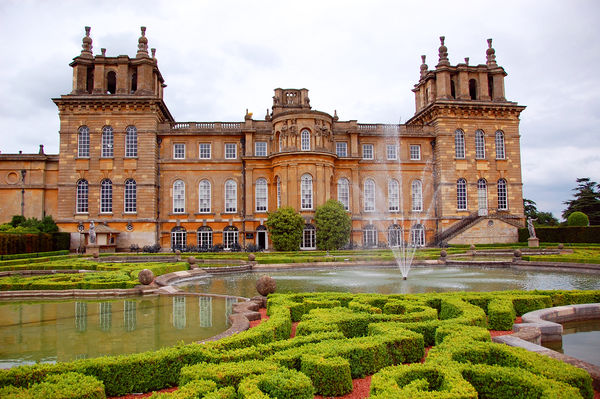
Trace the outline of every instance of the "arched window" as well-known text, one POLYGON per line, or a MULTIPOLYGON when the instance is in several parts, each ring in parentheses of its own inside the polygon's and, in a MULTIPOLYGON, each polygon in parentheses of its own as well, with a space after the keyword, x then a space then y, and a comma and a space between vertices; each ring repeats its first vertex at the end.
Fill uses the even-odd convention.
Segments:
POLYGON ((304 174, 301 178, 301 210, 309 210, 313 208, 313 191, 312 176, 309 174, 304 174))
POLYGON ((371 179, 366 179, 364 183, 364 212, 375 212, 375 182, 371 179))
POLYGON ((487 203, 487 183, 485 179, 479 179, 477 183, 478 193, 478 213, 481 217, 487 215, 488 204, 487 203))
POLYGON ((465 157, 465 144, 464 133, 461 129, 457 129, 455 132, 455 157, 458 159, 464 159, 465 157))
POLYGON ((102 154, 101 152, 102 157, 109 157, 109 158, 114 156, 114 141, 113 128, 110 126, 105 126, 102 130, 102 154))
POLYGON ((205 179, 200 181, 199 186, 199 213, 211 213, 211 183, 205 179))
POLYGON ((284 147, 283 143, 283 139, 281 134, 278 134, 278 151, 281 152, 283 151, 283 147, 284 147))
POLYGON ((505 150, 504 133, 501 131, 496 131, 495 135, 496 155, 496 159, 505 159, 505 150))
POLYGON ((389 226, 388 231, 388 245, 391 247, 396 247, 401 245, 403 240, 402 228, 398 225, 397 224, 393 224, 389 226))
POLYGON ((363 246, 366 247, 376 247, 377 245, 377 231, 374 225, 368 225, 364 227, 363 232, 363 246))
POLYGON ((348 179, 344 178, 342 178, 338 180, 337 187, 337 198, 339 202, 343 205, 344 209, 344 210, 348 211, 349 209, 349 183, 348 179))
POLYGON ((305 129, 306 130, 302 130, 301 135, 301 150, 304 151, 310 151, 310 133, 309 131, 305 129))
POLYGON ((477 81, 474 79, 470 79, 469 82, 469 92, 471 100, 476 100, 477 98, 477 81))
POLYGON ((110 71, 107 75, 107 92, 110 94, 115 94, 116 92, 117 79, 116 74, 114 71, 110 71))
POLYGON ((411 183, 412 203, 412 211, 419 212, 423 210, 422 184, 420 180, 415 180, 411 183))
POLYGON ((399 205, 399 184, 397 180, 391 179, 388 183, 388 208, 389 212, 397 212, 400 210, 399 205))
POLYGON ((198 247, 204 249, 210 249, 213 245, 213 233, 212 229, 208 226, 200 226, 197 231, 197 243, 198 247))
POLYGON ((239 232, 237 227, 233 226, 226 226, 223 231, 223 245, 225 249, 236 249, 239 245, 238 240, 239 232))
POLYGON ((464 178, 460 178, 457 182, 457 210, 467 210, 467 186, 466 181, 464 178))
POLYGON ((174 252, 174 250, 181 250, 186 248, 187 244, 187 236, 186 229, 180 226, 176 226, 171 231, 171 248, 174 252))
POLYGON ((484 132, 481 130, 477 130, 475 134, 476 159, 485 159, 485 141, 484 132))
POLYGON ((129 179, 125 181, 125 186, 124 205, 125 213, 137 213, 137 187, 135 179, 129 179))
POLYGON ((112 213, 112 196, 113 192, 112 187, 112 183, 110 179, 105 179, 101 181, 100 209, 100 213, 112 213))
POLYGON ((125 157, 138 157, 138 147, 137 128, 134 126, 129 126, 126 128, 125 149, 125 157))
POLYGON ((230 179, 225 182, 225 213, 237 213, 237 183, 233 180, 230 179))
POLYGON ((185 183, 181 180, 176 180, 173 184, 173 213, 185 213, 185 183))
POLYGON ((423 247, 425 244, 425 230, 422 224, 415 224, 411 229, 411 245, 415 247, 423 247))
POLYGON ((310 224, 306 224, 303 230, 302 242, 301 249, 316 249, 316 229, 314 225, 310 224))
POLYGON ((77 182, 76 207, 76 213, 88 213, 88 194, 89 186, 87 180, 82 179, 77 182))
POLYGON ((268 192, 267 181, 263 178, 258 178, 255 184, 255 202, 256 212, 266 212, 268 207, 268 192))
POLYGON ((505 179, 499 179, 497 183, 497 188, 498 194, 497 192, 498 200, 498 210, 508 210, 508 204, 507 197, 508 199, 507 188, 507 184, 505 179))
POLYGON ((88 158, 90 155, 90 143, 89 128, 86 126, 81 126, 78 130, 78 157, 84 158, 88 158))
POLYGON ((276 187, 277 193, 276 191, 277 199, 276 197, 277 205, 278 210, 281 206, 281 180, 279 176, 277 176, 276 179, 276 187))

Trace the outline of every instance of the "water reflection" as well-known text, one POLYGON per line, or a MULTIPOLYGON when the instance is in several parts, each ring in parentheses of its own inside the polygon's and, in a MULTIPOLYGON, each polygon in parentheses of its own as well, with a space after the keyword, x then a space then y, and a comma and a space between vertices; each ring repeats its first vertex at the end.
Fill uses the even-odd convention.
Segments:
POLYGON ((544 342, 542 345, 548 348, 599 366, 600 366, 600 319, 591 319, 593 320, 577 321, 563 323, 563 337, 562 342, 544 342))
POLYGON ((230 298, 183 296, 152 297, 99 301, 57 301, 0 303, 0 369, 30 363, 64 361, 108 355, 155 350, 165 346, 171 346, 181 341, 188 343, 204 339, 220 333, 229 327, 227 318, 236 299, 230 298))

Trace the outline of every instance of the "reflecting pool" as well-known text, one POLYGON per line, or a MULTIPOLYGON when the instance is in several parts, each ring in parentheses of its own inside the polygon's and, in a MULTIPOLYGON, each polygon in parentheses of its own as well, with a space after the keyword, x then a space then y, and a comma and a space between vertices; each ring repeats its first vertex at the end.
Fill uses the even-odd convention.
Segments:
POLYGON ((252 272, 226 275, 216 275, 205 279, 184 282, 178 286, 185 291, 225 294, 251 297, 256 295, 255 282, 263 274, 271 275, 277 282, 277 292, 312 292, 335 291, 391 294, 398 293, 416 293, 458 291, 472 291, 523 290, 580 289, 584 290, 600 289, 600 280, 597 274, 534 270, 475 266, 463 267, 429 267, 413 266, 407 280, 403 280, 400 271, 394 267, 329 267, 325 269, 297 269, 293 270, 252 272))
POLYGON ((585 361, 594 365, 600 366, 600 319, 593 319, 589 320, 563 323, 563 337, 562 342, 548 342, 542 343, 545 347, 585 361))
POLYGON ((190 343, 217 335, 228 328, 228 317, 236 298, 183 296, 170 296, 140 297, 93 301, 83 300, 20 302, 0 302, 0 369, 39 362, 53 362, 154 350, 181 342, 190 343))

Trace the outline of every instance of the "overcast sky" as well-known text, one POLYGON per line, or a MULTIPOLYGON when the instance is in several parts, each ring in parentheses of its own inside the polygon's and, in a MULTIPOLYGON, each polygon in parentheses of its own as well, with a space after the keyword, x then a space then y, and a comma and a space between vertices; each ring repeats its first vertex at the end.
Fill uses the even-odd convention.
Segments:
POLYGON ((384 1, 187 1, 46 1, 0 0, 0 120, 3 130, 0 146, 1 153, 37 152, 39 144, 44 144, 47 153, 58 153, 59 117, 51 98, 71 92, 72 74, 69 62, 80 53, 84 26, 91 26, 94 55, 106 47, 108 56, 124 55, 135 56, 140 25, 146 26, 149 46, 157 49, 158 65, 166 81, 165 100, 176 121, 242 121, 247 107, 260 120, 272 104, 273 88, 309 88, 312 108, 332 114, 336 109, 341 120, 356 119, 361 123, 403 123, 415 113, 412 88, 419 78, 420 55, 425 53, 430 69, 438 63, 439 36, 445 35, 451 64, 457 64, 470 56, 470 64, 485 63, 486 38, 493 38, 498 64, 507 71, 506 98, 528 107, 521 115, 521 135, 524 196, 537 202, 538 208, 560 217, 565 200, 571 199, 576 177, 587 177, 600 182, 600 74, 598 70, 600 63, 600 1, 580 1, 384 1))

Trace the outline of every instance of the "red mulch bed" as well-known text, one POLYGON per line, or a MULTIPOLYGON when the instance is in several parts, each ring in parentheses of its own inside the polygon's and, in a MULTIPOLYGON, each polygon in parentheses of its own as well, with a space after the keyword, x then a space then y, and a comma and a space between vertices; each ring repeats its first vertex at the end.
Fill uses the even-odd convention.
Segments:
MULTIPOLYGON (((368 398, 369 396, 371 380, 371 376, 366 376, 368 377, 353 380, 353 391, 345 395, 336 397, 324 397, 316 394, 313 399, 324 399, 328 398, 345 399, 361 399, 368 398)), ((107 398, 110 399, 135 399, 148 397, 153 393, 151 392, 143 394, 132 394, 119 397, 107 398)), ((250 328, 254 327, 258 325, 269 318, 266 314, 266 309, 262 308, 259 311, 261 315, 261 320, 250 321, 250 328)), ((490 330, 490 334, 492 337, 511 334, 514 332, 510 331, 504 331, 490 330)), ((292 332, 290 338, 295 336, 296 329, 298 322, 294 322, 292 325, 292 332)), ((176 387, 159 390, 158 392, 172 392, 178 389, 176 387)), ((431 347, 426 347, 424 357, 420 360, 423 364, 431 347)), ((600 399, 600 392, 595 390, 594 399, 600 399)), ((522 321, 521 317, 517 317, 514 323, 521 323, 522 321)))

